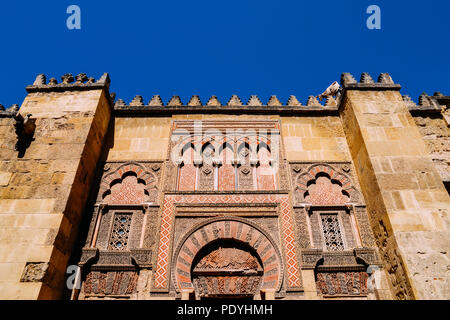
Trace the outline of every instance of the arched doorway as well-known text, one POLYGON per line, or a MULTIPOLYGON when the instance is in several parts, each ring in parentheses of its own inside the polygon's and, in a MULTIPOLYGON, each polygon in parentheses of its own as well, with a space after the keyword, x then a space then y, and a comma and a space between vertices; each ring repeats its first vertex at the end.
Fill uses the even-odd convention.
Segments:
POLYGON ((253 223, 243 218, 232 217, 222 218, 212 218, 196 226, 181 239, 180 243, 174 253, 174 258, 172 266, 172 279, 178 293, 195 292, 195 297, 200 299, 217 298, 251 298, 263 291, 280 292, 283 279, 283 265, 280 253, 276 244, 266 232, 253 223))
POLYGON ((263 274, 264 273, 261 260, 257 253, 249 246, 244 243, 234 240, 218 240, 210 243, 199 251, 192 264, 192 268, 191 275, 196 295, 199 299, 222 298, 245 298, 252 299, 259 291, 261 286, 263 274))

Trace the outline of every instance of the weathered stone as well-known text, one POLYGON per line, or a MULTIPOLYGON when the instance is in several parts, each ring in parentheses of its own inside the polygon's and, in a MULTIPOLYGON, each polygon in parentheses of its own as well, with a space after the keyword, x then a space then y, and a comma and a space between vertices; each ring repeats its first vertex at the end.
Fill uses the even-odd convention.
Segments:
MULTIPOLYGON (((438 286, 434 286, 432 290, 423 284, 425 278, 443 278, 447 271, 441 262, 435 269, 432 261, 421 258, 411 249, 416 246, 429 248, 429 253, 436 254, 440 249, 434 244, 438 235, 437 231, 445 230, 443 220, 449 219, 429 210, 435 206, 444 210, 449 204, 448 194, 433 203, 432 190, 439 190, 438 195, 443 195, 445 191, 442 179, 437 174, 436 167, 432 164, 419 131, 425 136, 435 134, 436 130, 421 117, 416 117, 416 126, 407 108, 395 108, 395 116, 388 116, 382 106, 374 104, 375 96, 382 97, 379 101, 386 100, 385 105, 394 104, 402 98, 395 88, 377 89, 376 95, 366 88, 362 92, 356 87, 346 95, 346 99, 343 103, 342 118, 347 139, 354 162, 358 164, 356 168, 359 173, 362 188, 370 215, 371 223, 382 258, 383 263, 387 271, 390 289, 396 299, 438 299, 443 296, 449 296, 438 286), (426 235, 426 239, 417 240, 419 235, 426 235), (409 237, 412 241, 403 241, 404 237, 409 237)), ((393 84, 391 79, 386 74, 379 77, 379 83, 393 84)), ((442 145, 430 144, 434 150, 442 150, 442 145)))
POLYGON ((48 267, 48 263, 46 262, 41 262, 39 263, 27 263, 24 270, 20 281, 23 282, 41 282, 43 281, 47 271, 48 267))

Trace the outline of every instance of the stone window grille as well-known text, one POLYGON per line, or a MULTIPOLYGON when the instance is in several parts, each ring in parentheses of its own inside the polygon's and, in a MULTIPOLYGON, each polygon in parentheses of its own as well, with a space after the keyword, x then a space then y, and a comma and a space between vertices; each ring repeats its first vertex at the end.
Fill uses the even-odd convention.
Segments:
POLYGON ((334 213, 330 214, 329 213, 325 214, 320 214, 323 233, 324 239, 324 245, 327 251, 342 251, 345 249, 344 244, 343 234, 342 234, 338 216, 338 214, 334 213))
POLYGON ((127 250, 128 246, 128 241, 130 230, 132 217, 132 213, 115 213, 114 218, 109 245, 109 250, 120 251, 127 250))

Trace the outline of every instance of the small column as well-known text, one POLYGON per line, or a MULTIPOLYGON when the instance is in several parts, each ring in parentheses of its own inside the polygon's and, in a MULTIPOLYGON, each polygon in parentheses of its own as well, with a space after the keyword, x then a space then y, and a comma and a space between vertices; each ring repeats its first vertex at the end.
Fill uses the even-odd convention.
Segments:
POLYGON ((186 288, 181 290, 181 300, 195 300, 194 293, 194 289, 192 288, 186 288))
POLYGON ((94 248, 96 245, 96 243, 98 235, 99 228, 100 226, 103 213, 104 210, 106 206, 106 204, 100 204, 95 206, 97 211, 97 220, 95 226, 93 237, 91 244, 91 248, 94 248))
POLYGON ((371 265, 367 267, 367 272, 369 276, 367 282, 369 294, 369 300, 372 292, 373 295, 373 299, 378 300, 392 300, 392 298, 386 276, 386 271, 381 269, 378 265, 371 265))
POLYGON ((318 293, 317 295, 317 290, 315 278, 314 269, 301 269, 301 274, 303 282, 303 286, 306 300, 318 300, 319 298, 318 293))
POLYGON ((222 163, 222 159, 218 158, 213 158, 212 164, 214 169, 214 189, 215 191, 219 190, 219 169, 223 162, 222 163))
POLYGON ((387 275, 388 283, 394 299, 443 299, 449 296, 442 281, 448 277, 447 263, 442 253, 442 249, 447 244, 449 219, 446 213, 450 205, 450 199, 439 174, 430 158, 430 153, 399 91, 401 86, 394 83, 388 74, 381 74, 375 83, 366 72, 358 83, 351 74, 343 74, 341 79, 343 90, 339 111, 347 141, 367 207, 371 225, 387 275))
POLYGON ((260 163, 258 159, 256 158, 250 158, 250 165, 252 169, 253 179, 253 186, 254 190, 258 190, 258 184, 257 167, 260 163))
POLYGON ((268 289, 261 289, 261 299, 264 300, 275 300, 275 289, 269 288, 271 289, 266 288, 268 289))

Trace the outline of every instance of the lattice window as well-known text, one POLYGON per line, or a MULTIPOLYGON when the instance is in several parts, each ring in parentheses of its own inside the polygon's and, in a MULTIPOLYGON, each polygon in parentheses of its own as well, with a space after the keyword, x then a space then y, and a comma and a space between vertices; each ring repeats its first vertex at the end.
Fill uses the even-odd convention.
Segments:
POLYGON ((130 230, 132 217, 132 213, 122 213, 118 214, 116 213, 114 217, 114 221, 109 244, 109 250, 126 250, 128 247, 128 241, 130 230))
POLYGON ((344 243, 338 218, 338 214, 321 214, 321 219, 324 237, 326 249, 330 251, 340 251, 344 250, 344 243))

